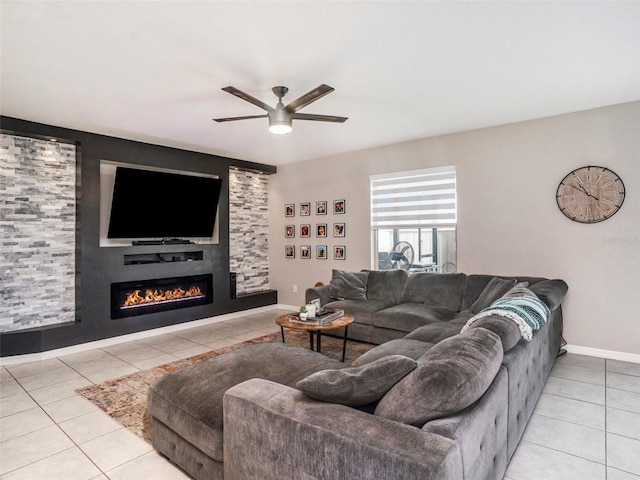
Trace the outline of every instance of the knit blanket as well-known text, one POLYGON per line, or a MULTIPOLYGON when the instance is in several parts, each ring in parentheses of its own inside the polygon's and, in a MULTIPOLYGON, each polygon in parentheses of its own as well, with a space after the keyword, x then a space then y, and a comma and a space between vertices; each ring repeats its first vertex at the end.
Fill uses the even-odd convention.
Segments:
POLYGON ((503 297, 497 300, 490 306, 484 309, 473 317, 469 319, 461 331, 465 330, 478 320, 493 315, 497 315, 512 320, 519 328, 522 337, 527 341, 531 341, 533 333, 545 324, 550 314, 550 308, 536 296, 526 295, 512 297, 503 297))

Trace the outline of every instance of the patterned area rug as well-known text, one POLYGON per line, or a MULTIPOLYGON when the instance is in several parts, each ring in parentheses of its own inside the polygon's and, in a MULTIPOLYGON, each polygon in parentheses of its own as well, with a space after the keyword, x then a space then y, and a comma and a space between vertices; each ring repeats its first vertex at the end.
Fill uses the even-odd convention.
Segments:
MULTIPOLYGON (((96 405, 121 424, 147 441, 151 443, 151 418, 146 414, 147 394, 149 386, 156 379, 165 374, 222 354, 257 343, 270 342, 281 342, 281 336, 279 332, 218 349, 186 359, 180 360, 94 385, 75 390, 76 392, 96 405)), ((328 336, 322 336, 322 353, 330 358, 341 359, 343 343, 342 339, 328 336)), ((374 345, 352 341, 347 341, 346 357, 345 361, 350 364, 362 354, 374 347, 374 345)), ((309 348, 309 337, 307 333, 288 330, 284 334, 287 343, 309 348)))

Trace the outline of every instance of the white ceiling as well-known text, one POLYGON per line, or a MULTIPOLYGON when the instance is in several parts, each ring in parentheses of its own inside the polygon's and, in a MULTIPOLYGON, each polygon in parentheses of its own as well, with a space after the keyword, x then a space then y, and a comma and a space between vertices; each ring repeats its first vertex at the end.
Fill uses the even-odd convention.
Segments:
POLYGON ((278 165, 419 138, 571 112, 640 99, 640 2, 499 2, 309 1, 287 2, 259 1, 2 1, 0 5, 1 74, 0 107, 3 115, 75 129, 278 165), (290 88, 285 104, 324 82, 337 90, 301 111, 350 117, 345 124, 294 121, 294 132, 285 136, 270 135, 266 118, 217 124, 211 118, 265 113, 261 109, 220 90, 230 84, 273 106, 277 101, 270 88, 281 84, 290 88))

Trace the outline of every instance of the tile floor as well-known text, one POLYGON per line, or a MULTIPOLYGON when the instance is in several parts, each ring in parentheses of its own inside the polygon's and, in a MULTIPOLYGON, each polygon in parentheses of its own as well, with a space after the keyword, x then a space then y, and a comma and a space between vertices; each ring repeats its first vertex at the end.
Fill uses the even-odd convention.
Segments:
MULTIPOLYGON (((280 311, 272 310, 246 315, 220 322, 41 361, 0 367, 0 479, 45 479, 50 480, 129 479, 150 478, 162 480, 185 479, 190 478, 152 449, 150 445, 121 426, 92 404, 74 393, 75 389, 190 356, 278 330, 273 321, 280 311)), ((571 354, 558 359, 521 442, 507 470, 505 480, 640 480, 640 365, 571 354)))

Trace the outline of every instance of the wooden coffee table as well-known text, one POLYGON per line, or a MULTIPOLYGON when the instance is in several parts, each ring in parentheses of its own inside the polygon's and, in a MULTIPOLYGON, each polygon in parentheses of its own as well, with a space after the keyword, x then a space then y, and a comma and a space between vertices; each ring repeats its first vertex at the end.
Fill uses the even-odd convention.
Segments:
POLYGON ((323 325, 313 324, 308 324, 289 321, 289 317, 295 313, 290 313, 277 317, 275 321, 281 328, 282 342, 285 343, 285 339, 284 328, 295 330, 309 331, 310 338, 310 350, 314 351, 314 334, 315 336, 315 351, 321 353, 321 337, 323 331, 333 330, 344 327, 344 335, 343 344, 342 361, 344 362, 345 358, 348 327, 354 320, 353 315, 345 314, 341 317, 323 325))

